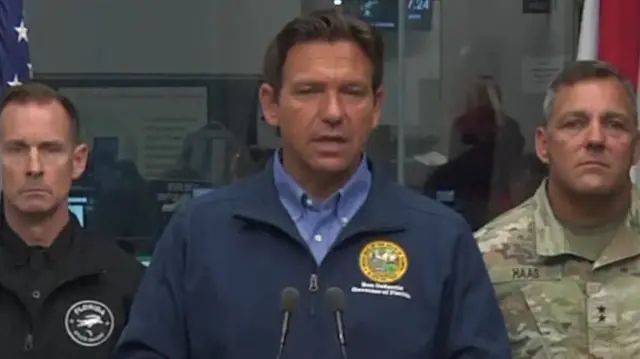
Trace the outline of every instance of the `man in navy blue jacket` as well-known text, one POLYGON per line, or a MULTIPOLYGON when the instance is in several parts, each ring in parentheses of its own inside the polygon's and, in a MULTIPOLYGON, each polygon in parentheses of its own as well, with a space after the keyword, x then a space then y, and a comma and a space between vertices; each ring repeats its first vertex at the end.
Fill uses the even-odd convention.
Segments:
POLYGON ((186 208, 175 215, 162 236, 134 305, 129 322, 115 353, 118 359, 241 359, 278 357, 296 359, 323 359, 344 358, 343 351, 352 358, 383 359, 438 358, 508 359, 510 355, 505 325, 486 269, 469 227, 460 216, 445 207, 387 180, 362 154, 369 134, 379 123, 382 100, 383 43, 379 36, 366 23, 333 10, 300 17, 287 24, 268 48, 264 63, 265 82, 259 92, 266 121, 280 130, 284 144, 264 173, 248 180, 194 199, 186 208), (291 312, 285 348, 280 347, 284 314, 281 305, 291 312), (342 328, 347 339, 345 344, 338 340, 342 328))

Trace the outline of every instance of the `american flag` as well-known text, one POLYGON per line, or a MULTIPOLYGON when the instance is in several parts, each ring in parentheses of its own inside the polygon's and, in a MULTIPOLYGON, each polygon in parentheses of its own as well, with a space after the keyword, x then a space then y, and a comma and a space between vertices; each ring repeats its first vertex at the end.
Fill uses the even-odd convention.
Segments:
POLYGON ((31 67, 28 40, 28 32, 24 21, 22 0, 0 0, 0 89, 10 86, 18 85, 31 78, 31 67))

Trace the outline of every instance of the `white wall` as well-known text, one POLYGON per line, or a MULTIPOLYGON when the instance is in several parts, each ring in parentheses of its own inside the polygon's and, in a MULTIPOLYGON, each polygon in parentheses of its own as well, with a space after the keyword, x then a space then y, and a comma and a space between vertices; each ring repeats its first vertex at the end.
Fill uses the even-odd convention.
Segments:
MULTIPOLYGON (((66 0, 46 1, 26 0, 26 12, 30 35, 34 70, 39 73, 138 73, 205 74, 254 74, 259 72, 263 52, 269 40, 287 20, 305 11, 331 5, 330 0, 278 0, 276 6, 273 1, 239 0, 117 0, 106 1, 66 0)), ((543 93, 528 94, 523 91, 521 63, 524 56, 570 56, 573 51, 573 1, 553 0, 553 13, 549 15, 525 15, 521 13, 522 2, 511 0, 448 0, 436 3, 432 32, 410 32, 407 37, 405 98, 400 104, 397 99, 397 33, 385 33, 389 55, 386 68, 387 101, 384 118, 385 123, 396 123, 399 104, 404 106, 408 136, 436 136, 439 140, 437 147, 444 154, 448 148, 448 132, 452 118, 460 113, 465 92, 470 80, 477 74, 492 74, 502 86, 506 111, 521 123, 523 133, 529 141, 538 122, 543 93)))

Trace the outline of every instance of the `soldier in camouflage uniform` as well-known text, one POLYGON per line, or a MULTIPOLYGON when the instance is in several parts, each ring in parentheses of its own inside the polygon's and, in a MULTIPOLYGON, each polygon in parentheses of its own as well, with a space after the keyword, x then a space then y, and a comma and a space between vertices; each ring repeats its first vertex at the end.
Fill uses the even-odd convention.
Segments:
POLYGON ((564 69, 551 84, 545 103, 546 123, 536 130, 536 151, 539 158, 549 166, 549 175, 533 196, 517 207, 503 214, 475 233, 499 298, 509 332, 514 358, 556 359, 573 358, 640 359, 640 221, 638 195, 629 178, 629 170, 634 161, 637 144, 637 108, 634 91, 630 82, 608 65, 594 61, 575 62, 564 69))

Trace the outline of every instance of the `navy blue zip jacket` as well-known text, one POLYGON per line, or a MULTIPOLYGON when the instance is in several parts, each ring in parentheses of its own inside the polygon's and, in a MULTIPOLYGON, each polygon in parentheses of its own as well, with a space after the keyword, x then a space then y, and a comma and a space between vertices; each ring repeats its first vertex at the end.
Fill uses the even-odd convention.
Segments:
POLYGON ((264 172, 248 180, 197 198, 173 217, 159 242, 133 306, 129 321, 116 350, 117 359, 249 359, 276 358, 282 327, 281 292, 285 287, 295 287, 301 295, 292 317, 283 359, 341 359, 334 317, 325 298, 325 290, 338 286, 345 294, 347 307, 343 313, 349 359, 503 359, 510 358, 508 338, 500 309, 477 245, 468 226, 461 217, 442 205, 385 179, 374 170, 372 187, 366 202, 345 229, 319 267, 279 200, 271 165, 264 172))

